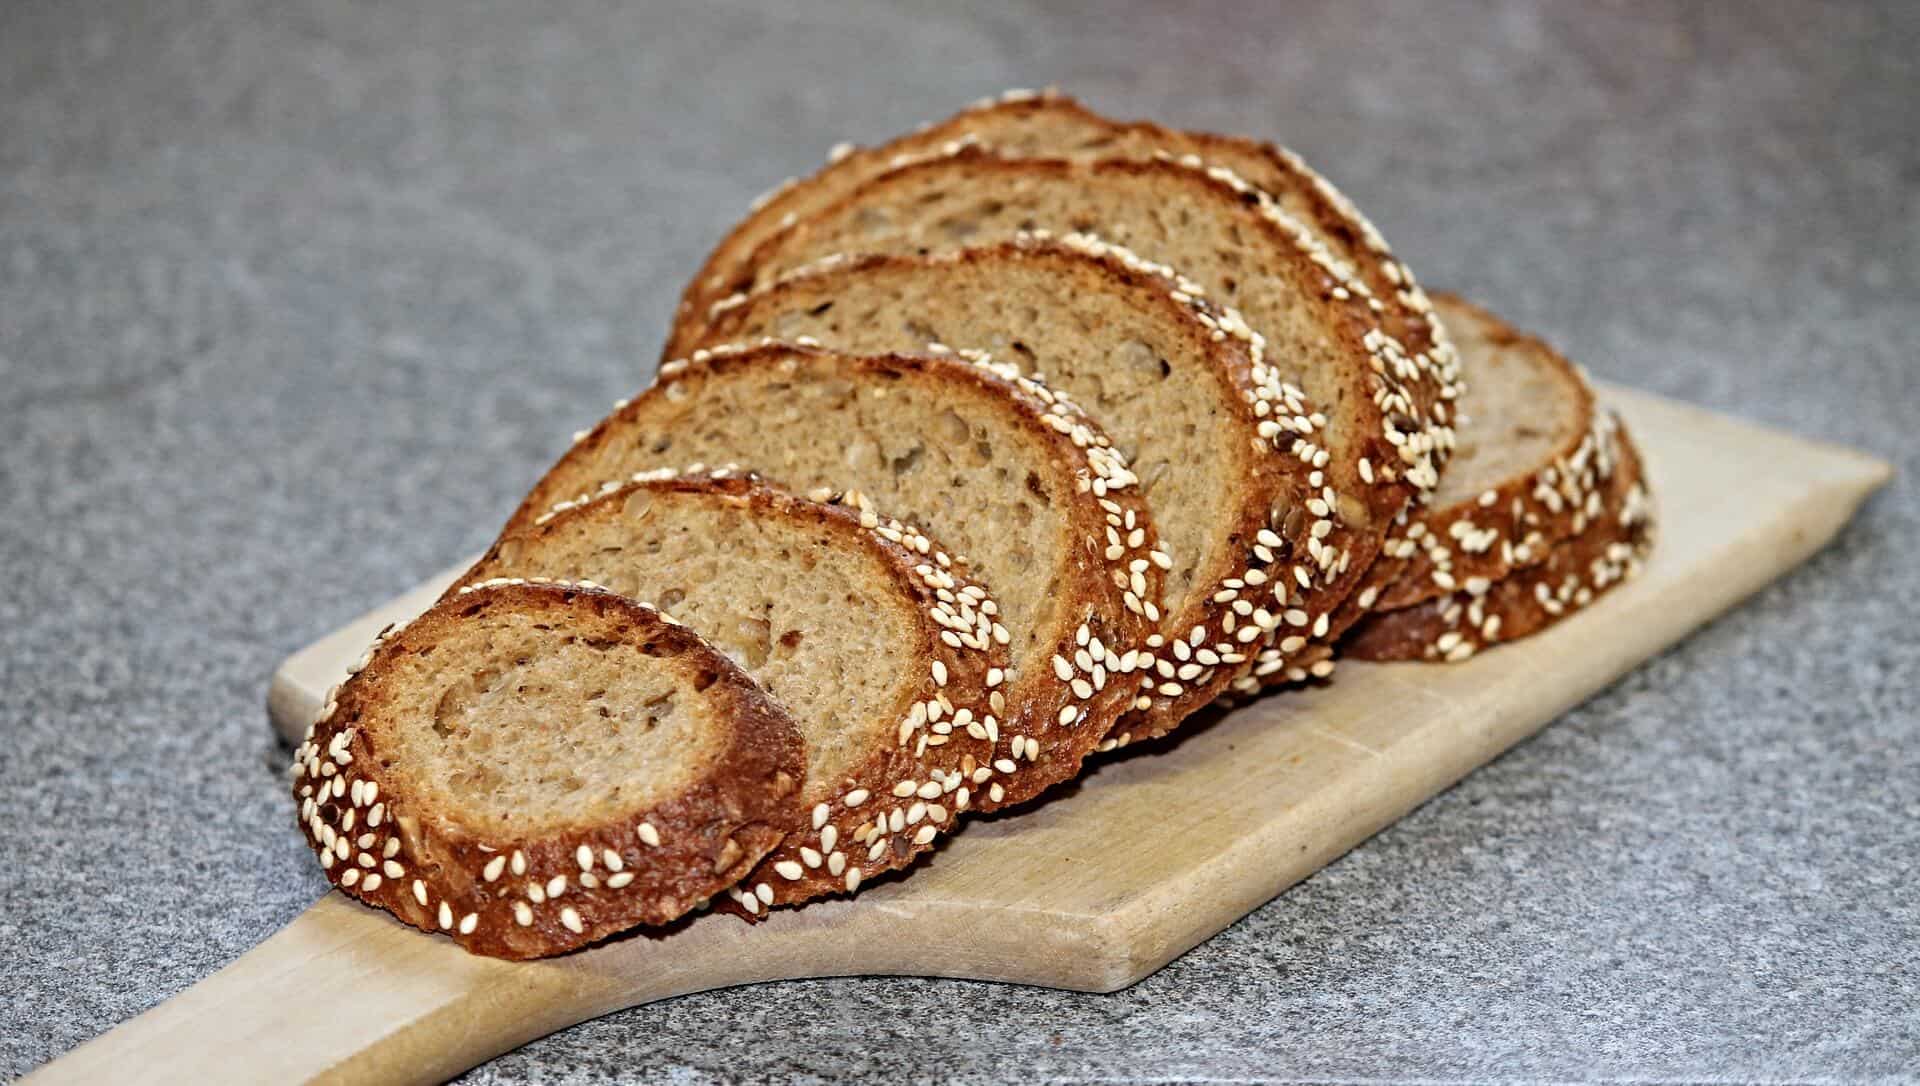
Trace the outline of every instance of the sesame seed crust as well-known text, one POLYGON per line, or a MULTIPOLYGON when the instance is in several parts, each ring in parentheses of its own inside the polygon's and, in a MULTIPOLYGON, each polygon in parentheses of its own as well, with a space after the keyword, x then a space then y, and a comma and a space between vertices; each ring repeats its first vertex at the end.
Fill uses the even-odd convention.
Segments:
POLYGON ((444 933, 473 953, 524 960, 568 951, 634 926, 673 921, 739 879, 778 842, 805 768, 804 746, 794 722, 738 668, 694 634, 642 605, 597 589, 519 581, 494 583, 448 597, 403 629, 383 632, 361 664, 333 695, 297 750, 290 777, 301 829, 334 886, 423 930, 444 933), (418 799, 409 767, 396 759, 388 737, 419 704, 421 692, 405 689, 396 669, 401 661, 432 650, 460 624, 490 621, 504 614, 548 616, 554 629, 625 645, 684 675, 681 685, 709 701, 726 730, 714 763, 682 792, 603 823, 574 825, 524 838, 480 831, 457 810, 431 809, 418 799), (636 834, 636 825, 656 828, 652 847, 636 834))
POLYGON ((1639 573, 1655 541, 1655 515, 1641 459, 1624 426, 1616 420, 1607 428, 1618 464, 1605 493, 1602 512, 1579 533, 1552 545, 1543 560, 1489 584, 1480 583, 1406 608, 1375 613, 1359 623, 1342 645, 1342 652, 1356 659, 1450 662, 1468 659, 1483 648, 1524 637, 1554 625, 1639 573))
MULTIPOLYGON (((462 585, 547 567, 542 553, 562 549, 554 544, 592 533, 597 537, 631 517, 650 516, 665 503, 694 503, 719 513, 735 511, 760 521, 789 521, 815 549, 789 556, 796 568, 812 568, 818 551, 845 550, 868 554, 885 574, 885 584, 870 586, 873 599, 887 599, 911 617, 914 645, 907 655, 909 675, 889 713, 885 738, 836 781, 808 781, 796 799, 784 840, 727 894, 733 910, 752 918, 764 916, 767 908, 849 891, 848 870, 863 872, 854 881, 906 866, 934 846, 934 835, 920 836, 924 826, 948 833, 999 774, 990 768, 1003 760, 1027 767, 1013 746, 1015 734, 991 709, 992 693, 1010 666, 1008 649, 991 632, 997 605, 985 588, 968 577, 963 560, 931 558, 951 552, 919 530, 877 513, 858 494, 821 502, 799 497, 749 475, 692 474, 658 478, 643 472, 644 478, 597 489, 596 496, 497 544, 456 584, 462 585), (764 901, 752 889, 764 883, 772 888, 772 901, 764 901), (628 500, 642 491, 652 499, 644 504, 628 500), (900 796, 894 790, 907 781, 915 786, 900 796), (975 780, 979 768, 988 766, 991 776, 975 780)), ((574 570, 575 574, 610 583, 621 576, 619 567, 574 570)))
MULTIPOLYGON (((594 427, 543 477, 512 518, 504 535, 524 530, 557 503, 592 495, 605 480, 656 467, 659 454, 636 445, 636 435, 649 432, 690 433, 703 406, 728 390, 764 389, 761 398, 777 396, 784 383, 810 376, 878 396, 908 386, 927 403, 969 403, 997 421, 1000 444, 1035 450, 1035 485, 1046 491, 1068 546, 1062 553, 1051 623, 1039 641, 1075 666, 1075 678, 1063 682, 1044 666, 1011 676, 989 696, 1009 754, 975 769, 972 808, 986 812, 1028 800, 1052 784, 1069 779, 1136 697, 1135 673, 1160 618, 1162 571, 1150 561, 1159 539, 1137 480, 1106 436, 1071 400, 1040 382, 978 355, 855 355, 807 345, 766 342, 707 349, 661 364, 657 383, 594 427), (1143 558, 1142 593, 1134 591, 1131 573, 1143 558)), ((832 478, 802 479, 729 448, 728 454, 807 497, 829 497, 879 518, 862 492, 859 471, 840 467, 832 478)), ((833 441, 834 417, 819 418, 823 439, 833 441)), ((996 623, 995 639, 1008 636, 996 623)))
MULTIPOLYGON (((832 257, 789 272, 775 282, 717 310, 699 345, 743 339, 774 330, 797 331, 859 349, 947 350, 912 331, 925 324, 956 346, 975 347, 1030 339, 1023 325, 1007 325, 994 291, 1017 290, 1023 320, 1040 327, 1073 327, 1079 300, 1101 293, 1124 303, 1128 324, 1087 328, 1089 351, 1110 366, 1129 343, 1146 343, 1158 354, 1177 359, 1178 385, 1155 391, 1172 405, 1180 398, 1205 399, 1210 425, 1240 435, 1222 442, 1232 459, 1219 476, 1229 483, 1221 515, 1208 517, 1209 562, 1196 572, 1185 600, 1170 599, 1135 711, 1122 718, 1109 742, 1164 734, 1252 665, 1256 645, 1295 608, 1317 618, 1335 603, 1307 552, 1315 517, 1294 514, 1321 498, 1312 484, 1317 413, 1301 391, 1281 380, 1265 357, 1266 343, 1233 309, 1212 302, 1200 285, 1122 248, 1076 233, 1057 238, 1038 230, 1002 243, 925 255, 871 254, 832 257), (906 286, 946 304, 886 322, 855 319, 840 333, 832 310, 859 314, 888 304, 906 286), (967 316, 976 299, 985 313, 967 316)), ((1062 373, 1063 359, 1041 357, 1034 364, 1068 392, 1102 387, 1101 374, 1062 373)), ((1145 457, 1141 435, 1116 430, 1113 436, 1145 457)), ((1159 505, 1154 509, 1165 539, 1169 525, 1159 505)))

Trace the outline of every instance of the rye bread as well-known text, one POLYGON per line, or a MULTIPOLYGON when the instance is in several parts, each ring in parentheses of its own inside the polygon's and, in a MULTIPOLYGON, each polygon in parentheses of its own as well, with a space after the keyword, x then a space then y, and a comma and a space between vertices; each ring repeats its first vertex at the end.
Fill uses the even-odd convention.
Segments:
POLYGON ((1305 630, 1331 608, 1326 582, 1307 553, 1317 518, 1306 513, 1316 497, 1313 407, 1271 371, 1263 343, 1235 312, 1211 304, 1197 284, 1092 238, 1022 235, 1011 241, 928 256, 871 254, 809 265, 719 310, 696 348, 729 341, 806 338, 857 352, 975 349, 1018 362, 1098 417, 1139 477, 1171 566, 1167 574, 1164 619, 1156 636, 1151 709, 1123 717, 1113 741, 1163 734, 1216 696, 1249 665, 1257 642, 1282 624, 1305 630))
POLYGON ((749 281, 755 249, 777 232, 836 203, 860 185, 905 162, 974 141, 1004 155, 1077 158, 1185 156, 1228 169, 1270 197, 1333 260, 1349 286, 1381 317, 1383 330, 1398 339, 1409 358, 1421 362, 1407 373, 1407 382, 1440 441, 1436 454, 1446 456, 1444 432, 1453 425, 1452 401, 1460 391, 1457 362, 1444 327, 1411 272, 1393 254, 1382 235, 1346 196, 1290 150, 1270 142, 1167 128, 1148 121, 1114 121, 1055 91, 1014 91, 979 102, 948 119, 874 147, 839 146, 819 172, 769 193, 718 245, 682 295, 681 320, 692 320, 749 281))
POLYGON ((738 881, 781 839, 806 767, 802 740, 793 719, 726 657, 654 609, 578 584, 499 584, 445 599, 403 629, 383 635, 327 705, 296 752, 291 782, 303 832, 334 886, 423 930, 444 932, 472 952, 520 960, 568 951, 634 926, 672 921, 738 881))
POLYGON ((1434 301, 1455 335, 1465 364, 1476 380, 1461 403, 1466 419, 1453 467, 1428 506, 1411 515, 1404 530, 1397 528, 1382 549, 1388 562, 1376 563, 1366 587, 1381 586, 1372 609, 1395 610, 1462 588, 1470 581, 1493 581, 1542 560, 1554 542, 1579 534, 1598 513, 1613 472, 1612 413, 1600 410, 1584 373, 1543 340, 1516 330, 1490 312, 1456 296, 1441 294, 1434 301), (1396 574, 1392 563, 1405 563, 1396 574))
POLYGON ((1408 360, 1322 257, 1301 244, 1298 229, 1268 200, 1224 170, 1194 168, 1173 161, 1009 159, 970 146, 899 167, 862 185, 841 202, 777 234, 760 246, 755 257, 756 285, 763 286, 808 261, 841 252, 927 252, 1003 239, 1031 229, 1085 231, 1177 269, 1203 287, 1212 301, 1235 308, 1264 339, 1280 378, 1302 389, 1327 418, 1320 431, 1322 502, 1331 510, 1329 534, 1315 541, 1314 556, 1336 594, 1348 593, 1374 557, 1391 521, 1412 497, 1436 483, 1435 441, 1398 378, 1408 360))
MULTIPOLYGON (((1480 588, 1545 559, 1556 542, 1578 534, 1598 515, 1615 468, 1612 414, 1599 409, 1584 373, 1541 339, 1517 331, 1491 313, 1454 295, 1436 294, 1433 305, 1453 334, 1464 368, 1475 377, 1462 399, 1458 446, 1450 466, 1429 503, 1404 509, 1357 590, 1335 610, 1327 642, 1289 660, 1257 658, 1251 674, 1268 684, 1298 681, 1331 666, 1332 644, 1372 612, 1404 608, 1463 589, 1480 588)), ((1243 682, 1240 693, 1255 689, 1243 682)))
POLYGON ((1623 425, 1617 422, 1608 429, 1617 466, 1609 480, 1598 516, 1589 519, 1581 531, 1548 547, 1544 559, 1490 583, 1480 583, 1401 609, 1377 612, 1359 622, 1340 646, 1345 655, 1361 660, 1463 661, 1483 648, 1536 633, 1575 613, 1638 573, 1655 540, 1653 508, 1640 457, 1623 425))
POLYGON ((795 819, 785 839, 729 894, 745 913, 859 888, 864 879, 908 865, 970 808, 976 770, 1004 755, 989 693, 1004 682, 1009 652, 992 638, 993 600, 950 561, 928 560, 940 548, 916 530, 889 520, 866 526, 857 510, 800 498, 750 478, 675 477, 626 484, 532 528, 501 538, 458 583, 465 586, 503 577, 554 576, 585 578, 622 595, 659 604, 741 666, 797 720, 808 750, 805 782, 795 798, 795 819))
POLYGON ((1076 774, 1081 761, 1140 695, 1140 661, 1160 617, 1162 563, 1150 514, 1128 465, 1093 423, 1062 395, 1007 368, 953 357, 863 356, 800 345, 765 344, 709 352, 662 366, 658 382, 585 434, 535 487, 507 528, 512 535, 636 472, 697 462, 739 462, 808 497, 831 496, 868 514, 896 515, 964 554, 976 579, 990 588, 1000 611, 994 633, 1009 644, 1014 675, 989 697, 1001 736, 993 764, 979 769, 973 805, 985 811, 1016 803, 1076 774))

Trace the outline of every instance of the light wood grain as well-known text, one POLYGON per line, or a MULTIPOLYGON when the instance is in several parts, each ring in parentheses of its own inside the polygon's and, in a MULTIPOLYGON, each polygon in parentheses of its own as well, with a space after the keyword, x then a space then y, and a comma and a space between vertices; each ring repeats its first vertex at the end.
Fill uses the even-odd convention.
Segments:
MULTIPOLYGON (((781 912, 757 927, 710 914, 661 935, 636 935, 557 960, 515 964, 479 959, 333 894, 222 972, 40 1071, 36 1081, 434 1081, 540 1035, 622 1007, 692 991, 778 978, 863 974, 957 976, 1105 992, 1132 984, 1309 874, 1818 550, 1891 472, 1884 463, 1641 394, 1608 390, 1643 444, 1662 511, 1661 542, 1644 576, 1559 628, 1452 666, 1344 664, 1331 686, 1270 697, 1153 748, 1106 759, 1072 789, 1028 812, 974 822, 910 875, 873 884, 856 898, 781 912)), ((292 657, 274 678, 270 710, 284 733, 299 734, 324 692, 382 624, 412 615, 436 595, 444 576, 292 657)))

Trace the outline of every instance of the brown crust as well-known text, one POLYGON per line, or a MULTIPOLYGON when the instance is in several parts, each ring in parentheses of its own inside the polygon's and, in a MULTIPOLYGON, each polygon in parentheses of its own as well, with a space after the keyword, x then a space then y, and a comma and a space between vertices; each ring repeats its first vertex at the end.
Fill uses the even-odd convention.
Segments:
MULTIPOLYGON (((837 782, 809 781, 802 794, 830 789, 830 800, 796 809, 785 840, 728 893, 739 910, 754 917, 766 908, 854 890, 879 873, 908 866, 971 807, 975 770, 1006 754, 989 701, 1009 666, 1007 649, 992 638, 989 597, 937 543, 915 529, 844 506, 807 500, 751 478, 679 477, 624 484, 517 535, 503 538, 456 584, 463 585, 533 572, 540 544, 591 522, 609 522, 627 515, 627 497, 637 491, 698 495, 741 508, 754 518, 791 520, 805 527, 820 549, 863 550, 879 558, 901 603, 916 619, 911 667, 915 678, 891 713, 889 740, 837 782), (914 786, 904 796, 896 794, 904 783, 914 786), (935 680, 935 663, 946 681, 935 680)), ((599 580, 607 571, 580 568, 565 575, 599 580)))
POLYGON ((442 601, 408 626, 376 641, 363 665, 337 691, 297 752, 292 786, 304 833, 336 887, 425 931, 443 931, 471 952, 520 960, 568 951, 637 925, 670 922, 736 881, 779 842, 806 765, 802 740, 791 718, 723 655, 652 609, 608 593, 572 586, 522 583, 489 587, 442 601), (362 720, 371 720, 397 694, 384 686, 396 658, 432 648, 450 628, 495 608, 550 611, 571 635, 597 634, 667 659, 684 669, 731 726, 716 765, 696 786, 677 797, 613 821, 534 837, 485 839, 441 812, 421 808, 410 797, 403 771, 387 766, 362 720))
MULTIPOLYGON (((941 394, 984 396, 997 403, 1002 417, 1048 448, 1061 492, 1078 496, 1064 508, 1073 549, 1059 580, 1066 619, 1055 639, 1056 654, 1074 674, 1065 682, 1048 673, 1020 676, 1005 692, 1000 722, 1002 756, 976 774, 974 806, 986 812, 1028 800, 1050 785, 1076 776, 1081 762, 1135 699, 1138 655, 1158 620, 1161 570, 1150 563, 1134 577, 1129 564, 1149 556, 1158 542, 1144 501, 1130 480, 1108 481, 1106 465, 1121 462, 1095 425, 1056 393, 1007 371, 955 358, 894 355, 857 356, 796 345, 762 344, 709 352, 663 365, 657 383, 587 432, 537 485, 510 521, 507 533, 522 531, 559 502, 590 497, 609 472, 591 467, 644 417, 677 417, 699 401, 699 386, 734 375, 798 365, 833 366, 855 381, 921 380, 951 386, 941 394), (1082 654, 1100 666, 1097 671, 1080 667, 1082 654), (1086 682, 1089 696, 1081 697, 1071 683, 1086 682), (1090 650, 1096 638, 1103 651, 1096 660, 1090 650)), ((840 499, 859 508, 865 499, 850 492, 840 499)), ((616 462, 636 464, 633 455, 620 450, 616 462)))
POLYGON ((1536 633, 1579 611, 1609 590, 1637 574, 1654 541, 1654 521, 1642 461, 1623 425, 1611 428, 1618 465, 1607 489, 1604 512, 1577 535, 1553 545, 1543 561, 1517 570, 1478 592, 1459 591, 1403 609, 1374 613, 1356 626, 1341 646, 1343 654, 1360 660, 1462 661, 1485 647, 1536 633))
MULTIPOLYGON (((1400 347, 1380 330, 1372 314, 1327 261, 1301 245, 1299 229, 1251 187, 1221 169, 1204 169, 1160 159, 1077 162, 1061 159, 1005 158, 968 144, 929 159, 909 162, 862 185, 834 205, 779 232, 760 246, 751 262, 761 280, 772 282, 790 252, 801 251, 812 233, 855 212, 883 186, 914 184, 924 171, 967 170, 966 185, 975 190, 992 177, 1021 182, 1050 175, 1081 186, 1100 185, 1102 177, 1140 177, 1167 189, 1167 200, 1229 200, 1244 212, 1247 231, 1266 240, 1266 250, 1276 254, 1292 278, 1283 286, 1318 309, 1317 322, 1337 351, 1351 360, 1340 396, 1353 406, 1353 432, 1343 459, 1328 462, 1327 489, 1335 492, 1325 504, 1343 513, 1334 520, 1334 534, 1319 541, 1328 560, 1318 572, 1333 579, 1336 599, 1350 593, 1373 560, 1394 517, 1420 489, 1413 480, 1429 486, 1438 479, 1429 458, 1431 436, 1389 376, 1400 363, 1400 347)), ((1267 647, 1278 653, 1283 642, 1304 647, 1309 637, 1281 629, 1267 647)), ((698 336, 697 322, 681 321, 674 342, 689 342, 698 336)), ((1327 390, 1309 390, 1317 402, 1327 399, 1327 390)))
POLYGON ((1288 515, 1313 497, 1307 481, 1314 467, 1300 452, 1312 430, 1313 407, 1295 390, 1282 390, 1266 370, 1261 348, 1238 315, 1207 300, 1199 285, 1177 279, 1166 269, 1090 239, 1037 236, 927 256, 870 254, 809 265, 717 312, 695 349, 750 338, 771 327, 777 314, 809 311, 822 300, 843 297, 859 280, 900 276, 1008 276, 1013 265, 1052 276, 1042 296, 1064 299, 1098 293, 1123 294, 1135 309, 1154 312, 1158 326, 1181 338, 1196 367, 1218 379, 1216 422, 1245 436, 1232 444, 1237 458, 1234 515, 1214 529, 1221 541, 1211 568, 1200 571, 1196 582, 1205 587, 1180 614, 1169 614, 1148 646, 1155 650, 1151 708, 1121 718, 1110 741, 1114 744, 1165 734, 1195 710, 1211 702, 1253 663, 1253 641, 1282 623, 1290 610, 1308 626, 1336 602, 1320 584, 1302 591, 1287 573, 1295 555, 1304 555, 1315 518, 1288 515), (1275 587, 1289 590, 1276 600, 1275 587))

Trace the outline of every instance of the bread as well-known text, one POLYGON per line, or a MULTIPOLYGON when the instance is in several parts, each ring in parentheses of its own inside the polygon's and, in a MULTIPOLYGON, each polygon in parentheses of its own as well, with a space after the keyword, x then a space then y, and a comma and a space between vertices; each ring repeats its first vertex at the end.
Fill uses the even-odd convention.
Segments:
POLYGON ((1372 614, 1356 625, 1341 647, 1346 655, 1362 660, 1462 661, 1487 646, 1524 637, 1559 622, 1637 574, 1654 541, 1653 510, 1638 454, 1625 428, 1616 421, 1607 428, 1617 466, 1610 478, 1599 514, 1586 522, 1582 531, 1551 546, 1542 560, 1490 583, 1481 582, 1410 607, 1372 614))
POLYGON ((1438 479, 1432 456, 1436 444, 1395 375, 1410 363, 1325 262, 1303 245, 1276 207, 1229 174, 1162 161, 1007 159, 970 147, 906 165, 871 180, 835 205, 762 242, 754 258, 757 287, 802 264, 838 252, 921 252, 989 242, 1033 228, 1083 230, 1169 266, 1201 284, 1212 301, 1238 309, 1253 330, 1263 335, 1279 376, 1304 391, 1324 413, 1321 497, 1330 531, 1315 544, 1314 557, 1336 596, 1348 592, 1374 556, 1391 520, 1412 496, 1438 479))
POLYGON ((1230 170, 1266 194, 1335 261, 1348 286, 1380 314, 1383 330, 1397 339, 1410 357, 1426 360, 1405 376, 1441 442, 1435 454, 1445 456, 1444 432, 1453 422, 1451 401, 1459 392, 1456 360, 1444 328, 1409 269, 1394 256, 1381 235, 1351 201, 1288 149, 1256 140, 1175 130, 1145 121, 1119 122, 1097 115, 1072 98, 1050 91, 1015 91, 980 102, 946 120, 872 148, 841 147, 814 176, 771 193, 722 240, 682 297, 682 319, 696 320, 716 302, 750 282, 754 250, 778 231, 838 202, 862 184, 909 159, 923 157, 972 141, 1005 155, 1079 158, 1190 156, 1230 170))
POLYGON ((1162 734, 1219 694, 1251 661, 1255 641, 1287 621, 1304 630, 1331 607, 1318 566, 1306 557, 1315 518, 1295 515, 1312 496, 1314 409, 1273 375, 1261 344, 1236 313, 1209 304, 1198 286, 1119 249, 1074 234, 1058 240, 1025 234, 1012 241, 929 256, 874 254, 807 266, 717 312, 698 346, 766 337, 815 339, 829 346, 864 352, 972 348, 1019 362, 1096 415, 1138 475, 1171 567, 1166 574, 1164 620, 1150 645, 1155 651, 1151 709, 1124 717, 1115 739, 1162 734))
POLYGON ((1274 657, 1256 659, 1252 675, 1270 683, 1297 681, 1309 673, 1301 664, 1332 655, 1332 643, 1372 612, 1400 609, 1468 587, 1482 587, 1546 558, 1553 543, 1581 532, 1597 516, 1614 467, 1611 414, 1597 409, 1591 389, 1580 369, 1538 338, 1520 333, 1489 312, 1456 296, 1439 294, 1433 304, 1454 336, 1464 369, 1474 377, 1460 402, 1462 411, 1457 452, 1430 502, 1404 510, 1357 590, 1335 611, 1326 643, 1286 662, 1274 657))
POLYGON ((296 753, 292 784, 304 833, 336 887, 423 930, 445 932, 471 952, 517 959, 560 953, 636 925, 672 921, 739 879, 779 841, 806 768, 804 747, 794 721, 722 654, 646 606, 603 592, 570 585, 510 584, 447 598, 402 630, 384 636, 328 704, 296 753))
POLYGON ((1008 650, 992 638, 993 600, 957 568, 923 554, 938 550, 921 532, 893 522, 864 526, 857 510, 802 499, 749 478, 676 477, 628 483, 541 524, 500 539, 458 583, 473 584, 500 577, 581 576, 623 595, 660 604, 739 664, 797 720, 809 753, 795 821, 786 839, 731 893, 744 912, 859 888, 863 879, 909 864, 970 805, 977 771, 1010 752, 996 749, 1001 733, 988 699, 1009 666, 1008 650))
POLYGON ((765 345, 713 352, 663 365, 659 382, 583 436, 525 499, 507 534, 523 530, 561 502, 590 498, 607 481, 655 468, 736 461, 799 493, 846 491, 843 502, 900 517, 965 555, 976 578, 993 592, 1015 672, 992 706, 999 723, 1001 753, 973 793, 976 807, 994 809, 1029 798, 1051 783, 1071 777, 1138 692, 1140 654, 1159 620, 1161 566, 1151 517, 1126 461, 1071 403, 1036 382, 957 358, 853 355, 801 346, 765 345))
POLYGON ((1452 295, 1435 299, 1475 380, 1461 404, 1467 415, 1454 465, 1429 504, 1386 544, 1387 556, 1406 565, 1393 577, 1391 563, 1377 564, 1380 590, 1373 608, 1395 610, 1458 589, 1471 580, 1499 580, 1515 569, 1541 561, 1552 543, 1579 533, 1596 516, 1614 468, 1610 413, 1599 410, 1583 373, 1544 341, 1517 331, 1491 313, 1452 295))

